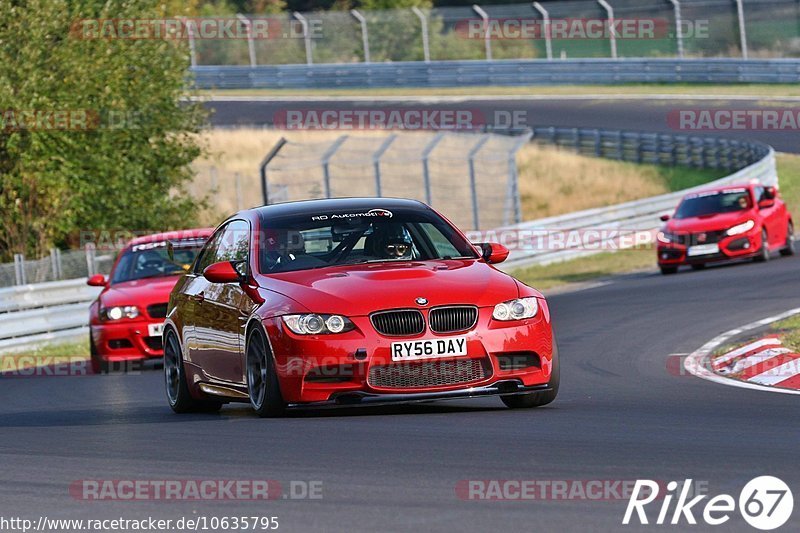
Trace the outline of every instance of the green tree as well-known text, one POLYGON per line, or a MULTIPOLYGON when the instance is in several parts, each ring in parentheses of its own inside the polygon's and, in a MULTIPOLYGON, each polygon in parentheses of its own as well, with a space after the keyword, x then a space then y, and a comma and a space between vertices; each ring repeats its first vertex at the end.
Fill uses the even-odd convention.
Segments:
POLYGON ((153 19, 164 16, 159 0, 0 0, 0 168, 0 258, 19 252, 32 256, 42 256, 48 247, 75 241, 81 230, 121 229, 136 230, 188 227, 196 223, 196 203, 184 189, 192 177, 189 165, 202 151, 195 134, 204 122, 200 105, 183 102, 189 58, 185 40, 112 38, 88 39, 76 21, 88 19, 153 19), (63 112, 72 119, 65 125, 45 120, 55 112, 63 112), (30 123, 31 114, 45 118, 40 124, 30 123))

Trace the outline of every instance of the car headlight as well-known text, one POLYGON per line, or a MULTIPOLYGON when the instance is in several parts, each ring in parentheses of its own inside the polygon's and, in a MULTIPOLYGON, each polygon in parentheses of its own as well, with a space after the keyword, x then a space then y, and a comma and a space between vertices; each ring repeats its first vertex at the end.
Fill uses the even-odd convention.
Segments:
POLYGON ((748 220, 745 222, 737 225, 730 228, 726 231, 726 235, 730 236, 742 234, 746 232, 752 230, 756 223, 752 220, 748 220))
POLYGON ((669 244, 669 243, 678 242, 678 239, 676 235, 669 232, 659 231, 656 236, 657 240, 662 243, 669 244))
POLYGON ((296 334, 301 335, 334 334, 352 330, 356 326, 347 318, 340 315, 318 314, 300 314, 298 315, 286 315, 282 317, 284 322, 290 330, 296 334))
POLYGON ((525 319, 534 317, 538 311, 539 305, 536 297, 527 297, 503 302, 496 305, 492 315, 493 319, 500 321, 508 321, 525 319))
POLYGON ((115 307, 103 308, 100 311, 100 315, 101 319, 113 321, 123 319, 121 318, 133 319, 139 317, 139 309, 135 306, 113 306, 115 307))

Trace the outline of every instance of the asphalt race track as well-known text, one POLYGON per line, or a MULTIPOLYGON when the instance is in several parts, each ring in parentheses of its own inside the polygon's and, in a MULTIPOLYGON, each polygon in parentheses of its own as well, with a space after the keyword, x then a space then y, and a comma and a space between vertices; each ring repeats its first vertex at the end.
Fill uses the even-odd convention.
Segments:
MULTIPOLYGON (((467 110, 491 124, 497 116, 508 117, 511 112, 522 111, 520 126, 538 127, 543 126, 602 128, 700 135, 705 133, 690 131, 675 131, 667 119, 677 110, 718 110, 795 109, 800 106, 798 99, 774 100, 740 98, 732 99, 712 99, 687 97, 603 98, 585 97, 553 98, 495 97, 488 96, 484 98, 465 97, 394 99, 369 98, 351 99, 344 97, 328 99, 300 98, 273 98, 221 97, 205 104, 212 112, 210 120, 214 126, 262 126, 274 124, 282 111, 293 110, 308 111, 363 109, 467 110)), ((714 132, 714 135, 744 140, 756 140, 770 144, 778 151, 800 154, 800 139, 796 130, 764 131, 731 130, 714 132)))
MULTIPOLYGON (((34 518, 46 513, 50 518, 153 517, 260 515, 280 517, 280 531, 619 531, 626 501, 465 501, 456 497, 456 484, 464 479, 625 480, 648 478, 661 481, 691 479, 706 481, 710 492, 737 495, 746 482, 757 475, 777 475, 796 490, 800 485, 798 409, 795 396, 741 390, 667 372, 669 355, 690 352, 723 331, 798 306, 800 258, 777 258, 766 264, 740 264, 663 277, 654 272, 620 277, 608 285, 550 297, 560 343, 563 385, 557 402, 538 410, 508 411, 497 398, 420 405, 300 413, 285 419, 259 420, 244 406, 227 407, 218 415, 174 415, 167 406, 160 371, 132 375, 4 379, 0 387, 3 408, 0 417, 0 496, 8 513, 34 518), (78 501, 69 494, 69 484, 81 479, 254 479, 323 481, 323 499, 250 502, 78 501)), ((736 512, 723 530, 752 530, 736 512)), ((681 527, 660 526, 669 530, 687 530, 685 521, 681 527)))

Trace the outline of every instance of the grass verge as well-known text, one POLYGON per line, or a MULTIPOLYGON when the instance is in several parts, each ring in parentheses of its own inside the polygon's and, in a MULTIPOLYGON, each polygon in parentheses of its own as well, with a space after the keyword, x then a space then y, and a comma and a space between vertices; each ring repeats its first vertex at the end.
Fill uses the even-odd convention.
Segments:
POLYGON ((545 85, 508 87, 502 86, 433 88, 403 88, 329 89, 253 89, 231 90, 209 90, 199 91, 200 96, 315 96, 319 97, 336 96, 365 96, 369 97, 392 96, 505 96, 587 96, 610 95, 656 95, 660 94, 675 95, 757 96, 764 97, 789 97, 800 96, 800 86, 793 84, 729 84, 725 85, 707 84, 621 84, 619 85, 545 85))
POLYGON ((90 356, 88 338, 78 342, 55 343, 4 354, 0 354, 0 371, 19 370, 40 366, 47 366, 84 359, 88 360, 90 356))
POLYGON ((543 266, 534 266, 519 269, 511 273, 525 283, 540 290, 546 290, 574 283, 584 282, 621 273, 639 271, 655 267, 655 255, 652 249, 631 249, 615 252, 607 252, 543 266))

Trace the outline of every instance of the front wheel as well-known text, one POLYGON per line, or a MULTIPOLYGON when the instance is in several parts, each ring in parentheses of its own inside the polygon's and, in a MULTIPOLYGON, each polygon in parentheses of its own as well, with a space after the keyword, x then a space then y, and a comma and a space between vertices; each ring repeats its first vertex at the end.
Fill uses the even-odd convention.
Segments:
POLYGON ((670 266, 661 266, 660 269, 662 275, 669 275, 677 273, 678 269, 678 267, 670 266))
POLYGON ((189 391, 179 342, 176 333, 170 328, 165 335, 164 350, 164 370, 166 390, 169 405, 175 413, 202 412, 217 412, 222 406, 222 402, 210 400, 198 400, 192 397, 189 391))
POLYGON ((770 260, 770 256, 768 240, 768 236, 766 230, 762 229, 761 236, 762 242, 761 247, 758 255, 753 259, 757 262, 766 262, 770 260))
POLYGON ((105 374, 109 373, 109 364, 98 352, 90 333, 89 343, 90 347, 90 357, 92 370, 94 374, 105 374))
POLYGON ((278 417, 284 414, 286 405, 282 397, 271 351, 266 340, 266 336, 259 327, 254 327, 248 338, 246 354, 248 392, 250 397, 251 405, 259 417, 278 417))
POLYGON ((550 380, 548 384, 550 389, 546 391, 515 395, 505 396, 501 396, 501 399, 506 406, 513 409, 524 408, 531 408, 543 406, 553 402, 556 398, 558 393, 560 382, 560 369, 558 349, 554 338, 553 340, 552 361, 553 366, 550 380))
POLYGON ((795 255, 795 246, 793 234, 793 225, 790 221, 787 227, 787 231, 785 247, 780 250, 780 254, 783 256, 790 256, 795 255))

